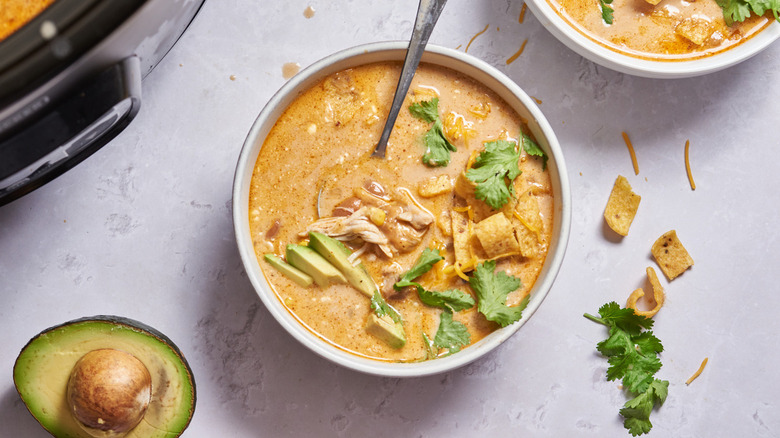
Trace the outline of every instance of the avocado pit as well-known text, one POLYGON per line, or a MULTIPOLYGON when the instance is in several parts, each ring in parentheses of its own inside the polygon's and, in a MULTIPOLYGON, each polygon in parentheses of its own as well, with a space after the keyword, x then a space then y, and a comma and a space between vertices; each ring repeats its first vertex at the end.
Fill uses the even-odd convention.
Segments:
POLYGON ((137 426, 144 416, 151 400, 151 376, 146 366, 136 357, 123 351, 112 349, 97 349, 87 353, 78 360, 72 370, 68 381, 67 392, 68 405, 71 413, 85 432, 94 437, 114 437, 123 435, 137 426))

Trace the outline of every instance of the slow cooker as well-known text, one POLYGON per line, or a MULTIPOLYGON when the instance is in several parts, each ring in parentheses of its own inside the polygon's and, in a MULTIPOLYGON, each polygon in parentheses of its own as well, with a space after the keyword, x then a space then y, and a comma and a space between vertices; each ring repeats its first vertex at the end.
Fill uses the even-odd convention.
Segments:
POLYGON ((0 207, 42 186, 85 159, 112 139, 127 126, 139 110, 141 102, 141 82, 161 60, 183 33, 206 0, 57 0, 25 25, 0 42, 0 207))

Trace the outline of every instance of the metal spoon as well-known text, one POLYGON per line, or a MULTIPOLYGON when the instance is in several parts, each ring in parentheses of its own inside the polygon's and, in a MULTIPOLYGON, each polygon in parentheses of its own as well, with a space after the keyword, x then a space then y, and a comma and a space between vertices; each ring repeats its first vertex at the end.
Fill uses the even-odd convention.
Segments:
POLYGON ((420 0, 417 14, 412 35, 394 97, 381 137, 373 152, 372 157, 384 158, 387 143, 419 62, 421 58, 428 40, 447 0, 420 0))

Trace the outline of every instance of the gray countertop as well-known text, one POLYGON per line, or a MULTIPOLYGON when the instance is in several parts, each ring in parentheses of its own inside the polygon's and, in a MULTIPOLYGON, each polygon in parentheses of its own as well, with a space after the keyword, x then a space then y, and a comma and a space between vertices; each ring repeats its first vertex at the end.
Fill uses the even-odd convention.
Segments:
POLYGON ((693 268, 670 283, 661 277, 668 296, 653 329, 665 346, 659 378, 670 381, 667 403, 652 414, 652 436, 777 436, 780 432, 780 383, 775 370, 780 354, 772 341, 780 329, 778 288, 780 193, 780 43, 741 64, 704 77, 656 81, 617 73, 580 58, 549 34, 529 11, 520 24, 521 0, 449 1, 430 43, 464 50, 474 35, 489 27, 470 44, 467 52, 499 68, 537 100, 562 144, 572 186, 573 222, 567 254, 557 281, 537 313, 514 337, 483 359, 449 373, 417 379, 391 379, 360 374, 332 364, 301 346, 277 324, 260 302, 243 270, 234 239, 231 216, 231 183, 241 145, 256 115, 285 80, 281 72, 285 62, 306 66, 331 53, 356 44, 409 38, 417 1, 329 1, 318 0, 274 2, 210 0, 168 56, 144 81, 142 112, 121 135, 83 163, 31 194, 0 209, 0 437, 47 437, 28 413, 13 387, 12 370, 16 355, 29 339, 44 328, 83 316, 111 313, 137 319, 160 330, 176 342, 191 363, 198 386, 198 405, 186 437, 342 436, 629 436, 617 411, 627 399, 617 383, 605 380, 607 361, 594 349, 607 330, 581 316, 612 300, 624 303, 631 291, 644 285, 646 266, 656 266, 648 249, 659 235, 674 228, 696 262, 693 268), (619 241, 605 228, 602 213, 616 175, 624 174, 643 199, 629 236, 619 241), (640 172, 634 175, 622 132, 628 132, 636 150, 640 172), (690 139, 690 161, 697 188, 690 190, 682 154, 690 139), (685 382, 706 356, 710 362, 701 376, 687 387, 685 382), (526 38, 529 42, 516 62, 506 63, 526 38), (314 7, 314 17, 304 17, 306 7, 314 7))

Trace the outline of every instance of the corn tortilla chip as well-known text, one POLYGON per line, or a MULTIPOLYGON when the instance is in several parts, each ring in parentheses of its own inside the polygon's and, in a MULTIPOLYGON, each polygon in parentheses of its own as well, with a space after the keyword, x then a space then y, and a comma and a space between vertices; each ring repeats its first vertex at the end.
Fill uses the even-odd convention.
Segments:
POLYGON ((653 290, 653 294, 655 305, 653 309, 646 311, 639 310, 636 305, 638 299, 644 296, 644 290, 641 288, 635 290, 629 297, 627 301, 626 307, 633 309, 635 314, 651 318, 658 312, 665 302, 665 294, 655 271, 652 267, 647 267, 646 271, 648 278, 653 290))
POLYGON ((469 224, 469 219, 467 214, 453 209, 450 214, 452 219, 452 228, 453 244, 455 256, 455 261, 460 265, 465 265, 471 262, 472 256, 471 247, 469 242, 471 235, 469 224))
POLYGON ((622 236, 626 236, 637 211, 641 197, 633 192, 631 187, 626 178, 619 174, 614 184, 604 212, 604 218, 611 229, 622 236))
POLYGON ((478 239, 488 258, 493 259, 499 257, 511 255, 520 253, 520 248, 514 233, 512 225, 503 213, 499 212, 481 221, 475 225, 474 231, 478 239))
POLYGON ((659 266, 666 276, 670 281, 681 274, 695 263, 676 235, 676 230, 672 230, 665 233, 652 245, 651 252, 659 266))

